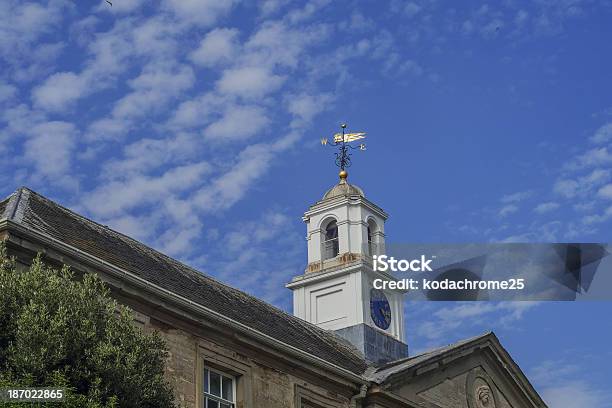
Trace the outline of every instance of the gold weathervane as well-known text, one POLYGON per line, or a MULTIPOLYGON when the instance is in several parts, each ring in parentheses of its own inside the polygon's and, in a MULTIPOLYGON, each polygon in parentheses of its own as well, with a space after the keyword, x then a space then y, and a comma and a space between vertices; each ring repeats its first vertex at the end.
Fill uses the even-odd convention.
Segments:
POLYGON ((366 146, 363 142, 357 146, 350 145, 349 143, 366 138, 366 132, 347 133, 346 130, 347 125, 341 123, 342 133, 337 133, 333 135, 333 144, 326 138, 321 138, 321 144, 324 146, 328 145, 338 147, 338 152, 335 153, 336 159, 335 161, 337 166, 341 169, 340 175, 341 179, 346 179, 347 175, 346 168, 351 166, 351 154, 349 149, 358 149, 362 151, 366 151, 366 146))

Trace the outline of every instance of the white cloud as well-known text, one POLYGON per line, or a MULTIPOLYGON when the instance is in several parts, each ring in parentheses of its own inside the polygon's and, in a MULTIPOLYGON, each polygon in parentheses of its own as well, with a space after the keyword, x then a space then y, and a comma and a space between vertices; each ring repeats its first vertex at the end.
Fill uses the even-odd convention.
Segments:
POLYGON ((607 184, 599 189, 598 194, 597 192, 598 196, 607 199, 612 199, 612 184, 607 184))
POLYGON ((284 22, 275 21, 273 22, 264 22, 261 26, 248 40, 245 45, 245 52, 242 63, 246 66, 252 65, 259 66, 278 66, 283 67, 298 68, 300 64, 302 55, 307 48, 312 45, 316 45, 325 40, 330 34, 330 30, 328 26, 318 24, 300 28, 293 27, 284 22))
POLYGON ((591 225, 598 224, 605 222, 611 219, 612 219, 612 206, 609 206, 599 214, 585 216, 583 219, 583 223, 587 225, 591 225))
POLYGON ((511 194, 505 195, 499 200, 503 203, 517 203, 522 201, 532 196, 534 192, 530 191, 520 191, 522 192, 518 192, 511 194))
POLYGON ((287 310, 290 303, 289 298, 279 290, 297 271, 304 267, 303 260, 305 247, 301 244, 300 235, 292 225, 292 217, 277 209, 269 209, 252 220, 236 222, 232 224, 226 224, 221 233, 217 230, 210 230, 209 241, 218 243, 205 259, 202 265, 203 270, 214 271, 215 275, 231 285, 242 289, 287 310), (269 262, 273 258, 277 258, 274 270, 270 271, 269 262), (282 253, 283 257, 278 257, 278 253, 282 253), (249 230, 249 235, 243 232, 249 230), (249 273, 245 274, 246 269, 249 273))
POLYGON ((186 133, 179 133, 170 137, 166 137, 157 139, 151 138, 144 138, 125 146, 123 150, 123 158, 110 160, 102 166, 102 177, 106 180, 121 179, 133 175, 146 174, 149 172, 153 172, 158 168, 164 166, 186 164, 200 157, 202 144, 199 136, 186 133))
POLYGON ((541 214, 547 213, 555 210, 559 208, 559 204, 555 202, 546 202, 540 204, 534 208, 534 212, 541 214))
POLYGON ((276 13, 277 12, 286 5, 290 3, 291 0, 264 0, 259 2, 258 6, 262 17, 266 17, 276 13))
MULTIPOLYGON (((412 60, 407 60, 400 64, 398 68, 398 72, 403 73, 408 73, 415 76, 420 76, 425 70, 416 62, 412 60)), ((437 74, 430 74, 430 78, 433 82, 437 82, 437 74)))
POLYGON ((90 140, 105 140, 118 138, 128 132, 134 125, 136 120, 149 114, 158 112, 171 101, 178 97, 192 86, 195 80, 195 76, 191 68, 185 65, 171 66, 165 63, 156 62, 145 66, 139 76, 127 82, 132 90, 114 103, 110 117, 97 120, 89 126, 87 137, 90 140))
POLYGON ((96 215, 105 218, 125 215, 126 211, 149 204, 162 201, 170 194, 189 190, 202 182, 202 177, 211 171, 211 166, 206 162, 200 162, 171 168, 159 176, 150 176, 138 174, 100 185, 90 193, 86 194, 82 201, 84 206, 96 215))
POLYGON ((515 25, 516 25, 518 30, 522 29, 525 25, 527 22, 529 18, 529 13, 526 11, 521 9, 517 11, 514 20, 515 25))
POLYGON ((17 92, 17 88, 16 87, 1 80, 0 81, 0 103, 10 100, 15 96, 17 92))
POLYGON ((589 173, 588 175, 584 176, 579 179, 579 184, 590 190, 600 184, 610 179, 611 173, 610 169, 596 169, 589 173))
POLYGON ((576 211, 583 212, 590 212, 595 208, 595 204, 597 204, 593 201, 588 201, 590 202, 583 202, 574 204, 573 207, 576 211))
POLYGON ((260 98, 275 91, 281 86, 285 79, 284 77, 273 74, 268 68, 257 66, 252 66, 248 67, 234 68, 224 71, 222 76, 217 83, 217 87, 221 93, 250 98, 260 98))
POLYGON ((193 85, 195 78, 194 74, 191 68, 185 65, 175 66, 168 66, 162 63, 145 66, 139 76, 128 82, 133 91, 117 101, 113 109, 112 113, 114 117, 123 118, 137 118, 147 113, 152 109, 163 106, 168 100, 179 95, 193 85))
POLYGON ((52 75, 32 91, 32 97, 37 106, 50 111, 59 113, 71 107, 80 99, 107 88, 116 83, 117 75, 127 70, 133 63, 137 61, 136 57, 147 57, 153 61, 148 66, 164 64, 171 65, 174 60, 174 54, 178 48, 176 44, 176 38, 181 32, 179 27, 159 16, 155 16, 139 21, 131 19, 118 19, 110 30, 96 34, 91 42, 86 46, 89 56, 84 65, 84 69, 79 72, 61 72, 52 75))
POLYGON ((268 241, 280 234, 285 230, 289 228, 291 221, 287 215, 276 212, 268 212, 255 221, 251 222, 236 230, 228 232, 224 239, 226 248, 235 254, 242 252, 249 246, 268 241), (251 232, 248 235, 244 234, 245 229, 251 232))
POLYGON ((578 408, 589 407, 608 408, 612 407, 612 393, 608 390, 599 389, 594 386, 584 378, 588 375, 581 365, 575 362, 568 363, 562 360, 556 361, 545 361, 531 370, 530 377, 539 387, 541 396, 550 408, 578 408))
POLYGON ((64 72, 56 73, 47 78, 42 84, 32 90, 32 99, 37 106, 53 112, 61 112, 71 107, 78 100, 111 85, 113 76, 127 68, 125 61, 134 51, 132 39, 133 26, 130 22, 118 21, 111 30, 97 34, 92 42, 88 44, 88 51, 91 57, 86 63, 84 69, 80 72, 64 72))
POLYGON ((19 30, 20 35, 28 33, 32 38, 42 33, 48 31, 53 24, 58 22, 60 18, 61 7, 56 6, 61 3, 52 3, 47 7, 41 4, 30 2, 17 2, 14 4, 5 4, 5 11, 11 10, 13 14, 11 24, 3 25, 6 29, 19 30))
MULTIPOLYGON (((520 230, 525 232, 507 236, 501 239, 496 239, 499 241, 508 243, 541 242, 556 242, 561 234, 561 227, 565 225, 559 221, 553 220, 543 224, 536 222, 532 223, 527 227, 521 225, 520 230)), ((566 227, 570 230, 571 225, 566 227)))
POLYGON ((30 109, 30 107, 24 104, 21 104, 14 107, 10 107, 2 111, 0 115, 2 122, 7 125, 1 130, 0 135, 8 140, 12 139, 14 140, 30 134, 32 128, 36 125, 47 121, 46 116, 41 113, 41 112, 30 109))
POLYGON ((183 200, 171 199, 165 201, 165 210, 170 216, 174 216, 173 220, 174 224, 164 229, 156 239, 156 243, 164 253, 175 254, 188 254, 194 251, 193 244, 194 240, 200 238, 203 228, 203 224, 197 213, 190 213, 180 218, 175 216, 177 209, 180 211, 180 206, 184 209, 191 209, 191 204, 183 200))
POLYGON ((569 179, 565 179, 563 180, 559 180, 554 184, 553 189, 554 192, 563 196, 567 198, 570 198, 575 196, 578 190, 579 186, 577 181, 569 179))
POLYGON ((47 110, 56 112, 64 110, 80 98, 89 92, 89 82, 87 78, 76 74, 72 72, 62 72, 51 75, 41 86, 34 89, 32 93, 32 99, 37 106, 47 110))
POLYGON ((500 19, 494 18, 484 23, 480 30, 483 37, 488 39, 496 37, 501 29, 504 27, 504 22, 500 19))
POLYGON ((598 168, 593 170, 588 174, 575 179, 565 179, 557 180, 553 187, 554 192, 563 196, 566 198, 572 198, 580 195, 583 198, 597 187, 610 179, 612 172, 608 169, 602 169, 598 168))
POLYGON ((314 15, 318 11, 324 7, 332 1, 330 0, 310 0, 300 9, 295 9, 289 12, 286 17, 291 23, 298 23, 308 19, 314 15))
POLYGON ((219 142, 226 142, 247 139, 259 133, 269 122, 263 109, 256 106, 230 106, 224 113, 222 117, 208 126, 204 131, 205 138, 219 142))
POLYGON ((164 0, 161 6, 173 13, 179 21, 200 26, 209 26, 215 23, 221 17, 228 13, 236 2, 232 0, 164 0))
POLYGON ((196 192, 193 199, 194 205, 206 212, 218 212, 229 208, 244 197, 254 186, 255 182, 269 169, 275 156, 289 148, 298 140, 299 133, 290 133, 271 143, 262 143, 251 145, 241 151, 230 169, 215 179, 208 185, 196 192))
POLYGON ((606 143, 610 141, 612 141, 612 123, 608 123, 600 127, 592 137, 590 138, 591 142, 598 144, 606 143))
POLYGON ((429 311, 431 318, 417 326, 417 334, 429 341, 431 345, 438 345, 437 342, 443 339, 447 339, 460 328, 472 328, 482 326, 491 327, 491 321, 502 326, 508 326, 523 318, 526 312, 538 305, 538 302, 519 301, 521 302, 453 302, 453 306, 446 306, 438 308, 434 311, 429 311))
POLYGON ((504 206, 498 211, 498 215, 501 217, 505 217, 513 213, 517 212, 519 208, 515 205, 513 204, 509 204, 504 206))
POLYGON ((314 95, 307 93, 303 93, 295 95, 289 95, 288 111, 295 116, 300 121, 303 123, 310 123, 314 117, 323 111, 329 108, 329 105, 334 99, 333 95, 329 93, 323 93, 314 95))
POLYGON ((32 53, 36 51, 37 46, 33 44, 45 34, 50 32, 60 24, 64 17, 66 9, 72 7, 71 2, 59 0, 49 1, 44 4, 27 1, 17 1, 5 0, 0 8, 0 54, 18 70, 25 69, 24 62, 31 62, 32 53))
POLYGON ((174 131, 179 130, 191 129, 203 126, 210 123, 213 119, 222 115, 225 109, 234 103, 233 98, 226 96, 220 95, 214 92, 210 92, 203 95, 198 96, 192 99, 188 99, 180 103, 176 109, 171 115, 168 121, 167 126, 174 131))
POLYGON ((410 18, 414 17, 414 16, 420 12, 422 8, 417 4, 413 2, 409 2, 405 5, 404 9, 404 13, 410 18))
POLYGON ((139 240, 146 241, 155 235, 156 225, 158 222, 154 216, 148 215, 137 216, 133 215, 125 214, 117 217, 105 219, 104 224, 132 238, 139 240))
POLYGON ((264 0, 259 2, 259 6, 260 12, 263 17, 266 17, 275 13, 281 9, 281 8, 290 3, 290 0, 264 0))
POLYGON ((569 170, 578 170, 589 167, 593 167, 603 165, 608 165, 612 163, 612 153, 609 152, 607 147, 597 147, 589 150, 581 154, 576 157, 565 166, 569 170))
POLYGON ((174 62, 177 55, 181 49, 179 36, 187 32, 187 28, 174 22, 163 15, 155 15, 150 18, 141 20, 125 31, 125 38, 131 42, 132 52, 134 55, 152 58, 152 59, 169 63, 174 62))
POLYGON ((547 403, 550 408, 575 408, 596 407, 601 408, 610 407, 607 393, 593 389, 593 387, 586 383, 581 381, 562 381, 557 385, 550 386, 542 389, 541 393, 543 398, 547 403))
POLYGON ((36 170, 36 174, 50 180, 55 178, 62 179, 72 171, 71 167, 72 163, 72 153, 75 147, 75 141, 76 131, 75 126, 67 122, 56 121, 52 122, 47 122, 34 126, 31 130, 31 137, 24 143, 24 158, 33 165, 36 170))
POLYGON ((122 135, 126 133, 130 129, 131 123, 127 120, 123 120, 116 118, 105 118, 97 120, 90 125, 87 132, 86 139, 89 141, 98 141, 118 139, 122 135))
POLYGON ((239 45, 237 39, 239 32, 235 29, 219 28, 221 29, 214 29, 205 36, 200 43, 199 47, 188 56, 195 64, 207 67, 212 67, 219 64, 230 62, 235 59, 239 49, 239 45))
POLYGON ((461 29, 462 33, 467 35, 472 33, 474 29, 474 25, 472 21, 471 20, 467 20, 465 21, 464 21, 461 27, 461 29))
POLYGON ((215 180, 210 184, 196 193, 194 201, 198 207, 208 212, 216 212, 229 208, 245 196, 251 189, 256 180, 260 178, 268 169, 275 154, 271 147, 265 144, 257 144, 246 147, 239 155, 238 159, 230 169, 215 180))
POLYGON ((349 18, 341 20, 338 26, 340 30, 349 32, 354 34, 357 33, 363 33, 368 32, 372 30, 377 26, 373 19, 364 16, 364 14, 357 10, 353 10, 349 18))

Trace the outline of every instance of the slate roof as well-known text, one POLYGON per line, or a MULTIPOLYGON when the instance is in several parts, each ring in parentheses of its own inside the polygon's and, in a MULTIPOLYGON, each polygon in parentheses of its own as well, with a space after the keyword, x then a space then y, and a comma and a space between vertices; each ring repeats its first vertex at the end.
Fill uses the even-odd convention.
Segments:
POLYGON ((88 219, 26 188, 22 188, 0 203, 0 219, 7 218, 28 228, 41 232, 111 264, 128 271, 152 283, 232 319, 284 343, 311 354, 359 375, 363 374, 368 366, 363 356, 352 346, 332 333, 291 315, 254 297, 220 282, 129 237, 88 219))
POLYGON ((436 358, 454 350, 460 349, 461 347, 484 341, 495 336, 492 332, 487 332, 481 335, 459 341, 442 347, 436 348, 414 356, 393 361, 376 368, 369 374, 368 379, 377 383, 381 383, 395 374, 402 373, 421 364, 436 358))
MULTIPOLYGON (((8 203, 9 199, 4 199, 6 200, 0 201, 0 216, 5 213, 6 206, 8 203)), ((0 218, 2 218, 1 216, 0 218)))

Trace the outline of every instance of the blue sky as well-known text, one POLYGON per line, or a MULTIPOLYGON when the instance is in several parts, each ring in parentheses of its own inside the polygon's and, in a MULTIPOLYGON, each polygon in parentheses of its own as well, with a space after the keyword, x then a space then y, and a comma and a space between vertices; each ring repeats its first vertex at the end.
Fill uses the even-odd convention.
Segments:
MULTIPOLYGON (((210 0, 113 0, 113 4, 54 0, 42 3, 2 0, 0 10, 0 191, 4 196, 23 184, 86 215, 141 240, 216 277, 290 311, 291 293, 282 286, 306 264, 303 211, 337 180, 331 150, 319 147, 319 139, 334 133, 342 120, 352 129, 368 132, 368 152, 355 154, 349 177, 391 215, 386 230, 389 242, 609 241, 612 222, 612 2, 583 0, 475 2, 409 1, 309 1, 268 0, 260 3, 210 0)), ((612 407, 611 303, 476 303, 468 304, 407 304, 407 336, 414 352, 493 329, 553 408, 612 407)))

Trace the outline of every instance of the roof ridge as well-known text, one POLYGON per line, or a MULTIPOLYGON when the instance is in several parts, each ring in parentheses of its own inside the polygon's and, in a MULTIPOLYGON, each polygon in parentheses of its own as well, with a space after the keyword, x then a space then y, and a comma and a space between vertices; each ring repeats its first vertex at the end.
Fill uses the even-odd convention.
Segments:
POLYGON ((495 334, 491 331, 484 332, 485 333, 464 339, 442 346, 432 348, 423 352, 422 353, 389 362, 386 364, 376 367, 376 370, 382 370, 387 369, 414 359, 425 357, 428 355, 459 347, 464 346, 470 343, 478 341, 488 337, 495 334))
POLYGON ((0 219, 7 219, 19 223, 22 221, 25 210, 29 201, 29 196, 32 191, 25 186, 21 186, 11 194, 8 198, 6 206, 2 215, 0 219))
POLYGON ((35 195, 41 199, 53 205, 58 207, 74 216, 78 218, 94 224, 99 227, 108 230, 112 231, 112 232, 138 242, 134 239, 122 233, 111 228, 107 225, 102 224, 96 221, 74 211, 60 204, 37 192, 26 187, 22 187, 22 189, 26 190, 35 195))
MULTIPOLYGON (((155 253, 156 256, 159 256, 173 263, 178 263, 187 268, 198 275, 201 275, 233 290, 239 290, 227 284, 222 282, 217 279, 182 262, 152 247, 106 225, 100 223, 74 211, 56 202, 41 194, 26 187, 21 187, 20 190, 22 189, 26 190, 54 206, 58 207, 62 210, 67 212, 83 221, 94 224, 95 226, 107 231, 109 231, 130 242, 128 244, 136 244, 135 247, 143 247, 155 253)), ((260 301, 262 300, 255 298, 260 301)))
POLYGON ((2 200, 0 200, 0 220, 8 219, 8 212, 9 214, 8 208, 12 198, 15 193, 16 192, 13 192, 2 200))

